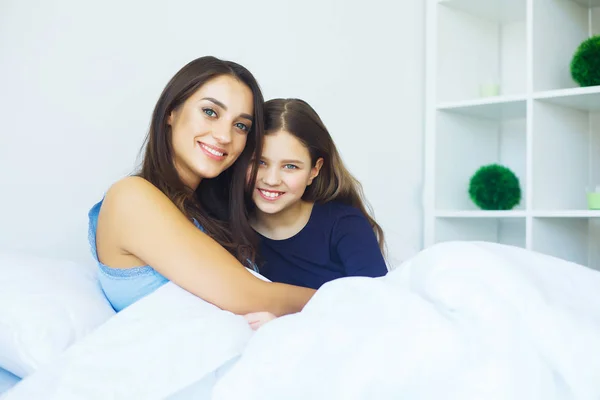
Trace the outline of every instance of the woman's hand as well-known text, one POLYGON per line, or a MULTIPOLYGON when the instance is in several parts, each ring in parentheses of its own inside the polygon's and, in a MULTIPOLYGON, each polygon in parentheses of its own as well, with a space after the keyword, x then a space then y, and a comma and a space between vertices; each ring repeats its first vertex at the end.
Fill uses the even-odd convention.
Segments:
POLYGON ((273 314, 264 310, 263 312, 258 312, 250 313, 243 316, 248 322, 250 326, 253 330, 258 330, 262 326, 270 321, 276 319, 274 318, 278 318, 273 314))

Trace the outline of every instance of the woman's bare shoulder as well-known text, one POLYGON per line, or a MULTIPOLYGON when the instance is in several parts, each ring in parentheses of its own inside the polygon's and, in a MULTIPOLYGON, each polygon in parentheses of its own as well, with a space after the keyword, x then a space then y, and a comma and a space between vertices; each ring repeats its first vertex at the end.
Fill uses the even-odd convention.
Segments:
POLYGON ((119 218, 125 218, 149 212, 168 212, 166 213, 178 212, 178 210, 168 197, 155 186, 146 179, 136 176, 128 176, 117 181, 109 188, 105 195, 102 208, 105 213, 113 215, 119 218))
POLYGON ((98 236, 103 244, 122 253, 134 254, 128 248, 149 234, 156 234, 167 230, 171 232, 181 229, 182 225, 192 224, 188 220, 169 198, 150 182, 140 177, 134 176, 129 176, 114 183, 108 190, 105 195, 98 219, 98 236))
POLYGON ((117 201, 136 199, 138 197, 152 196, 155 195, 162 194, 159 189, 147 180, 138 176, 127 176, 117 181, 111 185, 106 194, 105 199, 117 201))
MULTIPOLYGON (((145 229, 151 229, 146 225, 151 224, 156 215, 162 212, 168 215, 180 214, 179 210, 173 204, 161 191, 148 181, 140 177, 130 176, 121 179, 113 184, 105 194, 99 214, 96 244, 99 257, 104 264, 122 268, 137 266, 145 263, 140 257, 127 250, 130 242, 140 236, 140 229, 142 229, 142 221, 146 223, 145 229)), ((175 219, 179 216, 175 215, 175 219)))

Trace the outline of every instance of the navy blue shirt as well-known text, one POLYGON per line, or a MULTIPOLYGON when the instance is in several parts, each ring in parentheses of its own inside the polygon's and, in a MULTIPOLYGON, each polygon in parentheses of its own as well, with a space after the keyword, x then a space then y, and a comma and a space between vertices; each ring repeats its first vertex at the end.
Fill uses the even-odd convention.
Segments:
POLYGON ((342 277, 353 276, 377 277, 385 275, 388 271, 374 232, 365 216, 356 208, 336 202, 330 202, 325 204, 314 204, 308 223, 300 232, 290 238, 281 240, 273 240, 260 235, 259 270, 262 275, 275 282, 285 283, 317 289, 326 282, 342 277))

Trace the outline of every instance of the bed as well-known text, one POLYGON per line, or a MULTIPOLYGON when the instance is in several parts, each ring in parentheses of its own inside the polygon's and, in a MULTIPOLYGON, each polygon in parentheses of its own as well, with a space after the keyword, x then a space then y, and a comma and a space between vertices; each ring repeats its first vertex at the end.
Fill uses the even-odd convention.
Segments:
POLYGON ((18 383, 21 379, 13 374, 9 372, 4 369, 0 368, 0 394, 1 394, 7 391, 12 387, 18 383))
POLYGON ((53 340, 61 346, 36 352, 37 362, 10 364, 0 356, 0 367, 19 368, 24 378, 1 396, 1 400, 58 399, 208 399, 215 400, 262 399, 482 399, 599 399, 600 391, 600 272, 576 264, 510 246, 481 242, 448 242, 429 247, 381 278, 344 278, 328 283, 319 290, 302 312, 276 319, 254 333, 243 318, 209 304, 170 283, 116 315, 109 312, 91 274, 77 279, 77 273, 88 269, 70 268, 70 284, 88 283, 87 291, 78 290, 70 297, 89 304, 71 311, 71 321, 70 340, 53 340), (76 320, 84 309, 93 310, 84 325, 76 320))

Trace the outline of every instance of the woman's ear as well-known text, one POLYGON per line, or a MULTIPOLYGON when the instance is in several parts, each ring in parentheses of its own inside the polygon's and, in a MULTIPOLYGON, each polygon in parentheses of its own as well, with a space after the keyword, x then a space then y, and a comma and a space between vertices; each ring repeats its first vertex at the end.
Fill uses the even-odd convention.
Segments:
POLYGON ((308 183, 308 185, 310 185, 314 179, 318 176, 321 168, 322 168, 323 162, 324 162, 322 157, 316 161, 315 166, 311 168, 311 171, 308 183))
POLYGON ((177 108, 171 111, 168 116, 167 121, 167 125, 172 126, 174 123, 178 113, 179 107, 177 107, 177 108))

